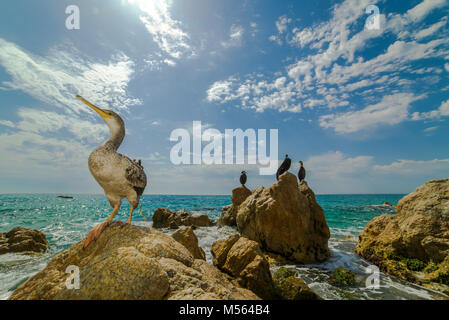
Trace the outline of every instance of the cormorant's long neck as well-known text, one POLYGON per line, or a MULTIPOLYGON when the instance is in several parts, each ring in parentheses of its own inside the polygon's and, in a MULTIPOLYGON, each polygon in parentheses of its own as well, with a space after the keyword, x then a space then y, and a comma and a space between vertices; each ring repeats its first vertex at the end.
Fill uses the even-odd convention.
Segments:
POLYGON ((109 125, 110 132, 110 136, 108 140, 104 143, 104 145, 110 147, 115 151, 118 149, 122 142, 124 138, 125 134, 125 129, 123 125, 109 125))

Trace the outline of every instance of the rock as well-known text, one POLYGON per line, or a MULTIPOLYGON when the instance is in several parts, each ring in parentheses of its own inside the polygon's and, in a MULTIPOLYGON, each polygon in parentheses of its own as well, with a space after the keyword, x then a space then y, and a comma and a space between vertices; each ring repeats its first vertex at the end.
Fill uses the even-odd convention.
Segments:
POLYGON ((293 276, 293 277, 297 276, 297 272, 289 269, 285 267, 281 267, 276 271, 275 276, 278 279, 284 279, 293 276))
POLYGON ((396 215, 382 215, 374 218, 367 224, 363 232, 360 236, 355 250, 357 254, 379 266, 381 270, 406 280, 421 282, 414 272, 425 270, 429 264, 435 264, 437 268, 449 256, 449 179, 432 180, 419 187, 415 191, 404 197, 398 202, 396 215))
POLYGON ((195 234, 192 228, 193 227, 186 227, 184 228, 179 230, 172 234, 172 237, 188 249, 195 259, 199 259, 206 260, 206 258, 205 253, 203 249, 199 247, 198 243, 198 239, 195 234))
POLYGON ((235 226, 236 224, 236 216, 239 205, 245 201, 247 197, 251 195, 251 191, 245 186, 240 186, 232 190, 232 204, 222 208, 222 214, 218 222, 220 225, 224 225, 235 226))
POLYGON ((430 263, 429 265, 430 269, 424 270, 427 274, 424 279, 431 282, 435 282, 447 286, 442 289, 445 291, 449 292, 449 256, 445 256, 447 257, 438 265, 434 264, 433 269, 430 263))
POLYGON ((234 277, 239 285, 252 291, 260 297, 264 299, 271 299, 276 298, 268 261, 265 258, 257 242, 248 239, 235 234, 226 239, 217 241, 212 245, 211 252, 213 256, 213 263, 221 270, 234 277))
POLYGON ((355 276, 353 272, 348 269, 341 267, 339 267, 334 270, 330 278, 330 283, 336 286, 344 287, 347 286, 354 285, 355 283, 355 276))
POLYGON ((290 260, 300 263, 312 263, 325 260, 330 254, 328 247, 328 241, 330 234, 322 209, 316 201, 314 194, 305 181, 301 182, 299 186, 295 175, 287 172, 279 177, 279 181, 268 188, 261 187, 255 190, 239 207, 236 220, 238 228, 242 235, 261 244, 264 250, 280 254, 290 260))
POLYGON ((45 268, 16 289, 11 296, 11 300, 24 299, 42 300, 63 299, 106 299, 111 300, 120 299, 259 299, 256 295, 250 291, 236 286, 232 283, 230 278, 215 267, 200 259, 195 259, 186 248, 170 236, 151 228, 141 227, 114 222, 104 230, 98 239, 89 244, 87 248, 83 250, 83 240, 55 256, 45 268), (66 289, 66 282, 69 275, 66 271, 67 266, 75 266, 79 267, 80 283, 80 289, 66 289))
POLYGON ((284 267, 280 267, 273 277, 274 284, 277 292, 280 297, 285 300, 320 300, 320 297, 307 286, 302 279, 296 277, 296 273, 284 267))
POLYGON ((42 253, 46 251, 48 244, 45 234, 37 230, 20 227, 18 226, 6 233, 0 233, 0 254, 9 253, 24 253, 28 254, 33 253, 42 253))
POLYGON ((167 228, 176 229, 182 226, 196 226, 200 227, 213 226, 214 222, 206 215, 195 216, 188 213, 184 210, 180 210, 176 212, 170 210, 165 208, 157 208, 153 215, 153 228, 167 228))

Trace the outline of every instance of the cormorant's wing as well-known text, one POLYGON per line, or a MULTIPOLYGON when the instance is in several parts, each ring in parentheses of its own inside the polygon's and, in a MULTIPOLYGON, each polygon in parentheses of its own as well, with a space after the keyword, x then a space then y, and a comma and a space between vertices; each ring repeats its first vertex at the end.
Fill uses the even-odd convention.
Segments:
POLYGON ((289 169, 291 165, 291 159, 289 158, 287 159, 285 159, 285 169, 288 170, 289 170, 289 169))
POLYGON ((285 171, 289 169, 289 165, 288 160, 290 159, 284 159, 284 160, 280 166, 278 170, 284 171, 285 169, 285 171))
POLYGON ((147 184, 147 178, 145 173, 143 167, 136 162, 127 157, 128 156, 120 155, 127 160, 128 165, 126 169, 125 176, 125 177, 135 189, 139 196, 142 195, 145 188, 147 184))

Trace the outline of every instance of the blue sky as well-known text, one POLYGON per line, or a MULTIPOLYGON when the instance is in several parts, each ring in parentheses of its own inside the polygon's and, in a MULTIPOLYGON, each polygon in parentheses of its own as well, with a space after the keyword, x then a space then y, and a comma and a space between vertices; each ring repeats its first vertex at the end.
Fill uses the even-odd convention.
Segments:
POLYGON ((228 194, 238 183, 240 171, 244 169, 249 172, 248 185, 253 188, 274 183, 274 176, 260 176, 256 165, 172 165, 168 156, 174 144, 169 138, 171 131, 178 128, 191 129, 193 120, 202 121, 204 127, 220 129, 279 129, 279 158, 288 153, 295 163, 289 171, 297 173, 297 161, 303 160, 308 173, 307 180, 317 193, 408 193, 428 179, 449 177, 449 63, 448 0, 388 1, 349 0, 343 1, 299 1, 129 0, 42 1, 3 1, 0 5, 0 192, 102 193, 88 171, 87 158, 91 150, 107 138, 107 128, 100 118, 74 97, 79 94, 101 107, 118 111, 126 121, 127 135, 119 151, 133 158, 142 158, 149 180, 146 193, 187 194, 228 194), (365 29, 366 6, 376 4, 380 11, 380 30, 365 29), (67 30, 65 8, 75 3, 80 9, 80 30, 67 30))

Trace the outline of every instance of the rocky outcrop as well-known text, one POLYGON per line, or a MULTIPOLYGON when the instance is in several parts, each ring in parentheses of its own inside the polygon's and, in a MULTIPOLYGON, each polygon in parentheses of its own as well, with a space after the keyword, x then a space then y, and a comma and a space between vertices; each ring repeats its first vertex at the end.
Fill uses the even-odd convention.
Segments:
POLYGON ((247 197, 251 195, 251 191, 243 185, 239 187, 232 190, 232 204, 222 208, 222 213, 220 219, 218 220, 218 224, 223 225, 236 226, 236 217, 238 209, 241 203, 245 201, 247 197))
MULTIPOLYGON (((380 267, 384 271, 406 280, 414 280, 418 282, 431 278, 430 274, 439 270, 444 274, 444 261, 449 255, 449 179, 432 180, 419 187, 415 191, 401 199, 397 206, 397 213, 392 215, 383 215, 376 217, 368 223, 363 232, 359 237, 356 249, 356 253, 380 267), (430 270, 424 278, 415 276, 414 272, 430 270), (435 268, 426 268, 432 264, 435 268)), ((448 277, 445 284, 449 284, 448 277)), ((438 278, 444 280, 444 276, 438 278)))
POLYGON ((114 222, 103 231, 99 238, 83 249, 84 240, 77 243, 67 250, 62 252, 53 258, 45 268, 16 289, 9 299, 169 299, 259 299, 254 293, 246 289, 240 288, 232 283, 230 278, 215 267, 200 259, 195 259, 185 247, 168 235, 153 229, 114 222), (70 280, 66 269, 70 266, 79 267, 80 289, 68 289, 65 282, 70 280))
POLYGON ((261 187, 255 190, 239 207, 236 219, 237 226, 242 235, 261 244, 264 250, 280 254, 290 260, 300 263, 311 263, 325 260, 330 254, 328 247, 328 241, 330 234, 323 210, 316 201, 314 194, 305 181, 298 185, 296 176, 287 172, 280 176, 279 181, 268 188, 261 187))
POLYGON ((304 281, 297 277, 296 272, 290 270, 284 267, 280 267, 275 273, 273 279, 274 283, 277 293, 282 299, 287 300, 320 300, 320 297, 307 286, 304 281))
POLYGON ((0 233, 0 254, 9 253, 41 253, 46 251, 48 244, 45 234, 37 230, 20 227, 16 227, 6 233, 0 233))
POLYGON ((186 227, 181 229, 180 229, 173 233, 172 236, 174 239, 186 247, 193 256, 195 259, 199 259, 206 260, 206 256, 204 250, 198 246, 198 239, 195 234, 192 227, 186 227))
POLYGON ((195 226, 202 227, 213 226, 214 222, 206 215, 193 215, 184 210, 180 210, 176 212, 170 210, 165 208, 157 208, 153 215, 153 228, 169 228, 176 229, 182 226, 195 226))
POLYGON ((213 256, 213 263, 221 270, 234 277, 239 285, 252 291, 260 297, 264 299, 273 299, 277 298, 274 288, 268 262, 265 258, 257 242, 248 239, 235 234, 226 239, 217 241, 212 245, 211 252, 213 256))

